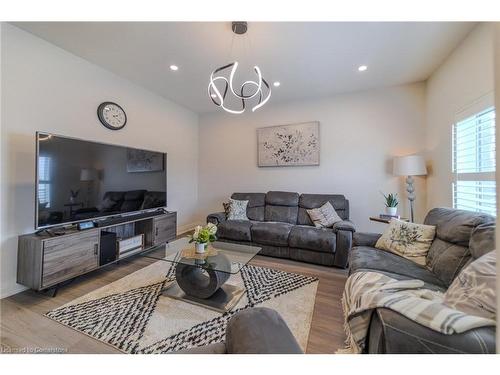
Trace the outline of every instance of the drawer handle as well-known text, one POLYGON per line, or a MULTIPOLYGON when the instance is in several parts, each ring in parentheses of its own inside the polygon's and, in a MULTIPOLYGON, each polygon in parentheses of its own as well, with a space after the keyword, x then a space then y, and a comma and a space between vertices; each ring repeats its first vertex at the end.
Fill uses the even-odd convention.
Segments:
POLYGON ((96 244, 98 243, 94 244, 94 255, 97 255, 98 253, 98 244, 96 244))

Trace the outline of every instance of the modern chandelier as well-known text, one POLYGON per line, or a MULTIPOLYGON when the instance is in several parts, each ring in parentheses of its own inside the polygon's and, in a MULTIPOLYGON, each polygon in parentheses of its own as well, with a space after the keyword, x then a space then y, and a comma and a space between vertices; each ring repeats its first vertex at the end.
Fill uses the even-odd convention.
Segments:
MULTIPOLYGON (((210 82, 208 86, 208 94, 213 103, 227 112, 234 114, 242 114, 251 103, 253 112, 263 106, 271 98, 271 89, 269 84, 262 76, 261 70, 258 66, 254 66, 254 71, 256 75, 256 80, 248 80, 243 83, 237 92, 234 87, 233 83, 239 62, 235 61, 218 68, 213 71, 210 76, 210 82), (228 94, 234 96, 238 101, 241 100, 241 107, 235 108, 229 108, 227 102, 228 94)), ((241 35, 246 33, 248 26, 246 22, 232 22, 232 30, 236 35, 241 35)))

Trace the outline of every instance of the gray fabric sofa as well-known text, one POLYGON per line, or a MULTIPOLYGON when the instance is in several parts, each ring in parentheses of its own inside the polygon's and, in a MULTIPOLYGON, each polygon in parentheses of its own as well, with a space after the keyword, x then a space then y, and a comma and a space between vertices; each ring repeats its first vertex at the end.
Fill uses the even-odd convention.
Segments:
POLYGON ((222 241, 245 244, 252 244, 263 248, 259 254, 330 266, 335 266, 344 268, 347 266, 348 254, 352 244, 352 236, 355 231, 354 224, 349 221, 349 201, 342 195, 314 194, 299 194, 295 192, 271 191, 267 193, 234 193, 230 198, 238 200, 248 200, 247 213, 249 220, 227 220, 224 211, 208 215, 207 222, 215 223, 218 227, 217 238, 222 241), (332 228, 315 228, 306 210, 319 207, 328 201, 331 203, 343 221, 335 224, 332 228))
MULTIPOLYGON (((387 251, 376 249, 375 244, 381 234, 355 233, 353 247, 349 255, 349 274, 361 271, 373 271, 383 273, 398 280, 417 279, 423 280, 427 288, 444 292, 459 273, 461 269, 477 258, 495 249, 495 218, 488 215, 446 208, 434 208, 428 214, 423 223, 436 226, 436 236, 427 255, 425 267, 387 251)), ((472 330, 461 334, 445 335, 420 325, 389 309, 377 309, 372 316, 368 338, 367 353, 495 353, 495 327, 486 327, 472 330)))
POLYGON ((237 312, 229 321, 226 330, 225 342, 221 342, 195 348, 188 349, 176 352, 173 354, 303 354, 302 350, 285 322, 279 314, 274 310, 262 307, 247 309, 237 312))

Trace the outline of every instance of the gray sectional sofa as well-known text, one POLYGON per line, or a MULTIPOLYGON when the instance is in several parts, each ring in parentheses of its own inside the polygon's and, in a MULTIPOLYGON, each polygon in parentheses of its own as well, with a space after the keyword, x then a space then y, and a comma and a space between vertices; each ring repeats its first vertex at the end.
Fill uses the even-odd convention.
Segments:
MULTIPOLYGON (((354 244, 349 256, 349 274, 361 271, 372 271, 385 274, 398 280, 417 279, 423 280, 427 288, 445 292, 462 268, 477 258, 495 249, 495 218, 488 215, 446 208, 434 208, 427 215, 423 223, 436 226, 436 236, 428 253, 425 267, 390 252, 374 248, 380 234, 356 233, 354 237, 354 244)), ((373 315, 369 330, 367 352, 372 353, 495 353, 495 327, 485 327, 472 330, 461 334, 445 335, 420 325, 405 317, 389 309, 377 309, 373 315)))
POLYGON ((248 200, 247 213, 249 220, 226 220, 226 214, 222 212, 215 213, 208 215, 207 222, 215 223, 218 227, 217 237, 221 241, 246 244, 253 244, 263 248, 259 254, 330 266, 347 267, 348 254, 352 244, 352 237, 355 230, 354 224, 349 221, 349 202, 343 195, 327 194, 299 194, 295 192, 271 191, 267 193, 234 193, 230 198, 238 200, 248 200), (328 201, 331 203, 343 221, 337 223, 331 228, 315 228, 306 210, 319 207, 328 201))

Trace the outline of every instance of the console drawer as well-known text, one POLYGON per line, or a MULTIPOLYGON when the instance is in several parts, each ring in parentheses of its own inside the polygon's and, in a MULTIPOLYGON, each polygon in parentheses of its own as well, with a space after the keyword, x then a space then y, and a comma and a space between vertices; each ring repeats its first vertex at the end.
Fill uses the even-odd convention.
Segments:
POLYGON ((44 241, 43 246, 42 281, 42 289, 50 286, 85 273, 98 267, 99 261, 99 240, 97 231, 90 231, 87 233, 78 233, 77 235, 63 236, 50 239, 44 241))
POLYGON ((154 219, 153 226, 153 245, 159 245, 165 243, 176 238, 176 214, 168 214, 154 219))

